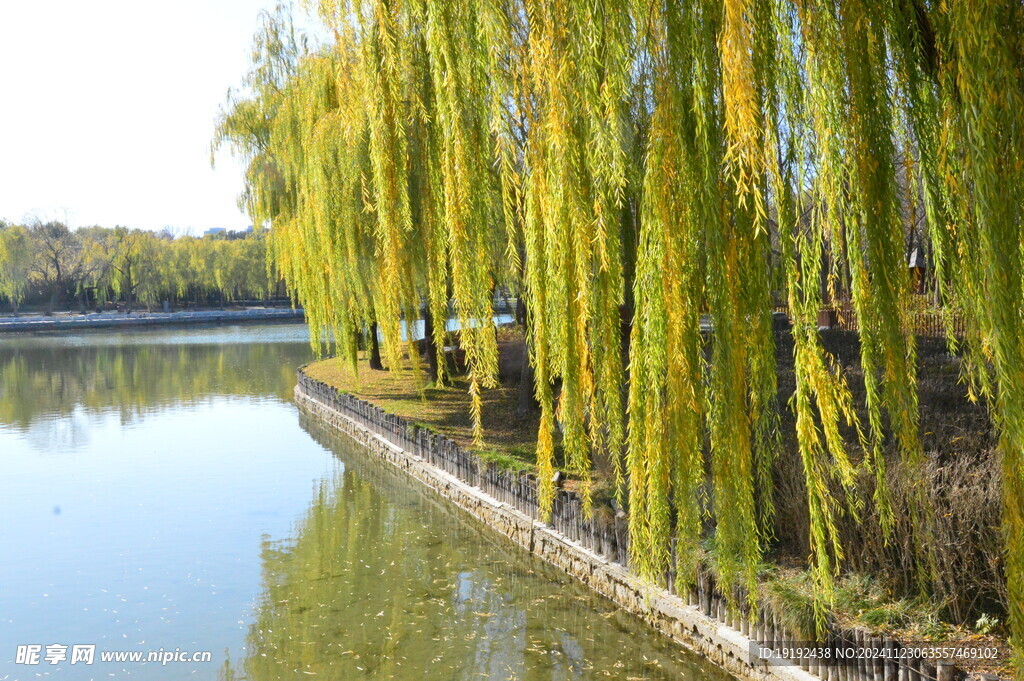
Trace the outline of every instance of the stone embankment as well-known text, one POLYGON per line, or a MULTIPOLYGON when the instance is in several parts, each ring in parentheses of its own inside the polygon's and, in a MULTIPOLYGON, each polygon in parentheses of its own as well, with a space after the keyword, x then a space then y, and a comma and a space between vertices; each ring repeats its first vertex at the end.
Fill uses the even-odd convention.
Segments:
POLYGON ((264 321, 300 321, 305 318, 302 309, 280 308, 252 308, 241 310, 209 310, 174 312, 97 313, 76 315, 0 317, 0 332, 19 332, 58 331, 101 328, 126 328, 186 324, 242 323, 264 321))
MULTIPOLYGON (((857 630, 835 631, 828 644, 836 649, 883 651, 883 655, 867 656, 838 665, 805 658, 797 665, 770 664, 759 654, 769 648, 779 651, 803 639, 786 629, 771 609, 748 610, 730 609, 710 574, 702 573, 694 589, 677 589, 673 574, 666 575, 666 589, 652 584, 629 571, 627 522, 622 513, 585 518, 580 511, 580 500, 570 491, 558 490, 550 522, 541 522, 536 480, 532 474, 501 470, 481 460, 444 437, 419 428, 368 403, 311 378, 300 370, 295 393, 297 404, 318 419, 344 433, 376 455, 405 472, 508 538, 574 577, 665 634, 743 681, 962 681, 967 676, 951 663, 919 659, 899 642, 857 630)), ((998 681, 998 677, 984 675, 979 681, 998 681)))

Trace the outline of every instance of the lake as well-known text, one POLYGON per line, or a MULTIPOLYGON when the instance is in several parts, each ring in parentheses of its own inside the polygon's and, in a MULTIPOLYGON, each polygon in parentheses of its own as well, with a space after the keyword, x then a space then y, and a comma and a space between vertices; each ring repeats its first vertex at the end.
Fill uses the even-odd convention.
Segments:
POLYGON ((272 325, 0 337, 0 680, 13 679, 459 679, 724 679, 728 677, 446 503, 351 442, 301 413, 290 400, 297 367, 311 359, 304 325, 272 325), (94 660, 71 663, 75 645, 83 656, 94 646, 94 660), (152 654, 171 661, 136 661, 127 656, 152 654), (33 645, 39 647, 36 665, 29 661, 33 645))

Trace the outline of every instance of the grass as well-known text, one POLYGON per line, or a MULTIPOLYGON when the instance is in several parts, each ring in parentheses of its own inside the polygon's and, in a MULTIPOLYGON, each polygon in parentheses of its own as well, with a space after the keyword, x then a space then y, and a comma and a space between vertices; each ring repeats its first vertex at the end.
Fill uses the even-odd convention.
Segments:
MULTIPOLYGON (((923 596, 912 598, 896 598, 877 580, 869 576, 857 574, 846 574, 838 580, 834 602, 829 609, 836 623, 844 627, 865 629, 876 635, 887 634, 903 641, 945 643, 957 642, 962 645, 1005 646, 1005 642, 994 636, 1000 625, 999 619, 987 617, 972 629, 965 626, 956 626, 945 621, 942 615, 942 604, 923 596)), ((762 595, 774 612, 778 613, 787 627, 799 635, 814 639, 814 625, 811 577, 805 570, 784 569, 777 568, 770 571, 762 586, 762 595)))
POLYGON ((533 471, 535 467, 529 460, 532 457, 526 452, 522 452, 518 455, 501 452, 502 451, 483 449, 485 450, 476 450, 476 455, 481 459, 502 468, 514 471, 533 471))
MULTIPOLYGON (((518 373, 505 371, 499 387, 483 391, 483 412, 484 444, 480 447, 473 446, 468 381, 464 375, 455 375, 446 386, 439 387, 433 384, 425 366, 416 369, 406 366, 394 371, 370 370, 368 360, 361 356, 358 362, 358 372, 353 372, 345 362, 336 358, 321 360, 308 365, 305 371, 310 377, 365 400, 422 428, 447 437, 486 460, 512 470, 533 470, 535 466, 535 452, 539 415, 536 410, 520 411, 519 406, 518 373)), ((502 341, 511 345, 514 340, 502 341)))

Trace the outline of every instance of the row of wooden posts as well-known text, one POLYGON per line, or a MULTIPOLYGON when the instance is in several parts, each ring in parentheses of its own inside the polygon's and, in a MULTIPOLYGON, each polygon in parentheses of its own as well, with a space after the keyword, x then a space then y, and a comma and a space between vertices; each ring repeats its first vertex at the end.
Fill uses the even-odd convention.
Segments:
MULTIPOLYGON (((950 331, 955 338, 962 339, 967 336, 966 318, 961 314, 948 313, 948 318, 940 311, 912 311, 908 317, 908 325, 916 336, 936 338, 946 338, 950 331)), ((845 331, 860 332, 860 325, 856 314, 850 307, 834 311, 834 322, 830 327, 845 331)))
MULTIPOLYGON (((629 568, 628 518, 625 513, 607 507, 596 509, 589 520, 583 515, 581 499, 572 490, 556 489, 550 518, 542 519, 536 474, 503 469, 478 457, 444 436, 414 425, 374 405, 315 380, 300 371, 299 382, 305 393, 403 450, 423 459, 534 519, 545 522, 564 536, 608 560, 629 568)), ((961 681, 966 675, 953 664, 921 659, 902 653, 906 647, 894 639, 873 637, 863 630, 834 628, 832 635, 817 648, 885 650, 889 654, 836 664, 803 657, 798 666, 828 681, 961 681)), ((677 584, 673 569, 665 575, 663 583, 668 590, 699 609, 707 616, 737 630, 761 646, 778 650, 799 643, 810 645, 807 638, 787 629, 778 615, 764 604, 756 613, 747 607, 743 598, 733 598, 731 607, 709 571, 702 568, 693 587, 677 584)), ((998 676, 982 675, 979 681, 1000 681, 998 676)), ((671 564, 675 565, 674 544, 671 564)))
MULTIPOLYGON (((907 318, 908 327, 917 336, 927 338, 945 338, 951 333, 957 339, 967 338, 967 322, 963 314, 936 309, 910 311, 907 318)), ((817 321, 819 327, 859 333, 860 326, 857 314, 849 304, 836 308, 821 308, 817 321)), ((788 306, 775 306, 776 324, 787 326, 791 321, 788 306)))

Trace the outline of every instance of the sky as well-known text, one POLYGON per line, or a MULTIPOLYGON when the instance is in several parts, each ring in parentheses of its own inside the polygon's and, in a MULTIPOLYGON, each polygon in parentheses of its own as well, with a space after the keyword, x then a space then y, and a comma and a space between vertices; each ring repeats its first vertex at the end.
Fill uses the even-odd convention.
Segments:
POLYGON ((199 233, 210 227, 243 228, 251 223, 236 205, 242 186, 242 166, 225 150, 217 156, 216 170, 210 165, 210 144, 218 112, 230 87, 238 87, 248 67, 252 37, 258 25, 260 10, 273 8, 276 0, 49 0, 0 0, 0 218, 18 223, 34 217, 64 220, 72 226, 92 225, 137 227, 199 233))

